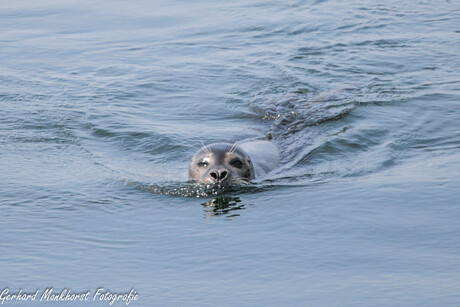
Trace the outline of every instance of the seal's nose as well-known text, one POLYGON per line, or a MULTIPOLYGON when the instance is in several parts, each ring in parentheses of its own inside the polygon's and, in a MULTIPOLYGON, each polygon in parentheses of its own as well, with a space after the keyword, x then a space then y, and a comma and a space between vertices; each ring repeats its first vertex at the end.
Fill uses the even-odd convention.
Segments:
POLYGON ((228 178, 229 177, 229 173, 227 169, 214 169, 210 171, 209 174, 211 178, 214 182, 221 182, 228 178))

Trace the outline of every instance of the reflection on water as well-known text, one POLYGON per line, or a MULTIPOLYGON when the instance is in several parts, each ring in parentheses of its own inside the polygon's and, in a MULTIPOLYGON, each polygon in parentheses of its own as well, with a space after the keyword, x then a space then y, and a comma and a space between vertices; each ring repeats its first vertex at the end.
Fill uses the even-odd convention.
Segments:
POLYGON ((228 218, 236 217, 240 215, 234 211, 245 210, 245 206, 239 197, 234 197, 224 196, 220 197, 214 198, 202 204, 205 208, 206 216, 209 217, 224 215, 228 218))

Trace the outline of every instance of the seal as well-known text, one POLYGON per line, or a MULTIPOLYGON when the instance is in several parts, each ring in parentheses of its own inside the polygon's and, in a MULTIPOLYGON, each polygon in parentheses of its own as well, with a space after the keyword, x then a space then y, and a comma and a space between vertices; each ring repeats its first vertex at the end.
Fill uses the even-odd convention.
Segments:
POLYGON ((227 143, 215 143, 208 145, 204 145, 193 157, 189 165, 189 178, 200 183, 228 185, 231 184, 246 184, 257 177, 267 173, 277 166, 279 159, 278 151, 274 145, 268 141, 257 140, 247 142, 237 145, 237 143, 233 144, 227 143))

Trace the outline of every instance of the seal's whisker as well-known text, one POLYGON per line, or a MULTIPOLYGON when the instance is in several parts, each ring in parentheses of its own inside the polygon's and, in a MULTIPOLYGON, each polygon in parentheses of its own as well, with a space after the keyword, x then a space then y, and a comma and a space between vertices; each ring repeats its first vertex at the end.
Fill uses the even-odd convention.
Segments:
POLYGON ((233 153, 236 148, 236 140, 235 143, 234 143, 229 151, 231 153, 233 153))
POLYGON ((208 149, 202 140, 201 139, 201 143, 203 147, 206 152, 206 153, 210 154, 211 153, 209 149, 209 147, 208 149))

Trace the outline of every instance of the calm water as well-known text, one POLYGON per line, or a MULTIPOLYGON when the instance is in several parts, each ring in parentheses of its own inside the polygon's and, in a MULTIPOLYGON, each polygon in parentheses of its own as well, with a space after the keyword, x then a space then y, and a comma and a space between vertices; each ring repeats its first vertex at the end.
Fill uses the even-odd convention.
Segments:
MULTIPOLYGON (((140 298, 131 306, 450 306, 460 304, 460 27, 460 4, 456 1, 251 1, 21 1, 0 1, 0 230, 0 289, 9 288, 11 292, 70 288, 77 293, 103 287, 117 293, 136 289, 140 298), (187 163, 201 143, 271 137, 281 152, 281 165, 272 173, 249 186, 228 191, 208 191, 187 182, 187 163)), ((32 305, 5 301, 5 306, 32 305)), ((83 306, 84 302, 72 302, 67 306, 83 306)))

